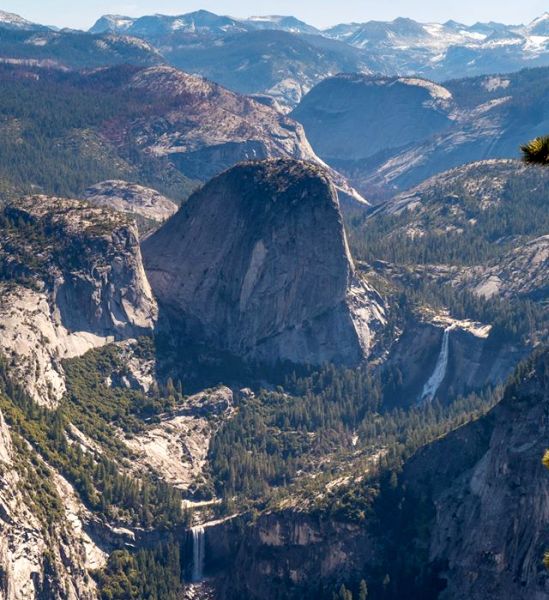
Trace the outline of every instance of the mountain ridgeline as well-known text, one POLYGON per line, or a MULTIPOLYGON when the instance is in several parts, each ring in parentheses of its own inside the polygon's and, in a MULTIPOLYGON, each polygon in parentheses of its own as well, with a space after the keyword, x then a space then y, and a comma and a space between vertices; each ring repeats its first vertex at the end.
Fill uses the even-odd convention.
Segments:
MULTIPOLYGON (((0 80, 4 81, 0 108, 3 118, 0 134, 2 142, 1 192, 5 199, 36 192, 73 197, 83 197, 87 188, 105 180, 124 180, 157 189, 168 197, 180 201, 185 200, 197 185, 243 160, 285 157, 319 162, 298 123, 254 99, 237 94, 209 81, 165 66, 146 68, 123 66, 76 72, 17 65, 0 65, 0 80)), ((332 178, 345 193, 357 196, 342 177, 332 171, 332 178)))
POLYGON ((544 14, 526 25, 507 25, 495 22, 468 25, 454 21, 442 23, 421 23, 402 17, 390 22, 376 21, 341 24, 322 30, 293 17, 277 15, 239 19, 199 10, 191 13, 171 16, 158 14, 133 18, 121 15, 104 15, 88 31, 58 30, 33 23, 10 13, 0 14, 0 55, 11 61, 31 61, 39 64, 67 68, 80 68, 129 63, 143 65, 168 64, 212 79, 240 93, 274 96, 285 108, 293 108, 312 87, 326 77, 342 72, 378 73, 388 76, 420 76, 438 81, 496 73, 514 72, 527 67, 549 66, 549 13, 544 14))
POLYGON ((338 72, 380 73, 386 75, 418 75, 439 81, 498 72, 516 71, 526 67, 548 66, 549 14, 545 14, 526 25, 508 25, 492 22, 467 25, 453 21, 442 23, 421 23, 405 18, 398 18, 391 22, 374 21, 336 25, 323 31, 292 17, 273 16, 239 19, 218 15, 203 10, 177 16, 153 15, 136 18, 108 15, 98 20, 90 31, 96 34, 112 34, 136 36, 153 44, 170 63, 180 68, 212 78, 237 91, 274 95, 283 105, 294 106, 309 89, 324 78, 338 72))

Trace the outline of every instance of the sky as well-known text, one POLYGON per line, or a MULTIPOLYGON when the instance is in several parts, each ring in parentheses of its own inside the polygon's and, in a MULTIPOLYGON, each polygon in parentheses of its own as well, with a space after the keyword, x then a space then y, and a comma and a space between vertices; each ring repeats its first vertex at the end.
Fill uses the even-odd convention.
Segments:
POLYGON ((0 9, 18 14, 32 21, 50 25, 87 29, 103 14, 118 14, 133 16, 158 13, 165 14, 181 14, 199 9, 206 9, 216 13, 240 17, 271 14, 291 14, 319 27, 325 27, 343 22, 376 20, 391 20, 397 17, 409 17, 419 21, 443 22, 451 19, 470 24, 479 21, 497 21, 510 24, 527 23, 549 10, 548 0, 331 0, 132 0, 88 0, 84 3, 77 0, 1 0, 0 9))

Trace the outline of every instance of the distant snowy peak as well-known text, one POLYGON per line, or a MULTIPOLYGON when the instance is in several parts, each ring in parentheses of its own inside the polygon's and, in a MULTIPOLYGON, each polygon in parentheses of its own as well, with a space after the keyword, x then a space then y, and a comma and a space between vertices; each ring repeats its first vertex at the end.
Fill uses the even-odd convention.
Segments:
POLYGON ((319 30, 312 26, 292 16, 273 15, 265 16, 256 16, 245 19, 236 19, 231 17, 218 15, 205 10, 201 10, 175 16, 157 14, 138 18, 132 18, 116 15, 106 15, 100 18, 90 30, 91 33, 117 32, 130 32, 134 34, 149 35, 155 35, 173 32, 202 33, 223 33, 240 32, 254 30, 280 30, 293 33, 320 34, 319 30))
MULTIPOLYGON (((390 59, 385 53, 407 54, 396 64, 407 65, 405 70, 384 68, 384 64, 372 65, 373 69, 385 72, 425 72, 425 69, 418 69, 414 66, 417 60, 430 62, 435 66, 446 58, 446 53, 462 49, 474 52, 514 46, 529 59, 549 51, 549 11, 527 25, 506 25, 494 22, 478 23, 471 26, 452 20, 442 23, 421 23, 408 18, 398 18, 392 21, 370 21, 362 23, 340 24, 322 31, 292 16, 275 15, 255 16, 245 19, 238 19, 202 10, 177 16, 156 14, 133 19, 118 15, 106 15, 100 18, 91 29, 91 33, 121 33, 144 37, 154 42, 172 34, 196 34, 220 36, 232 33, 240 33, 261 30, 280 30, 295 34, 321 35, 376 54, 383 63, 390 59)), ((18 16, 6 14, 6 21, 13 27, 22 27, 21 23, 28 23, 18 16)))
POLYGON ((93 33, 102 33, 106 32, 123 33, 146 37, 160 36, 176 32, 191 33, 225 33, 243 31, 247 30, 246 25, 230 17, 220 16, 205 10, 200 10, 195 12, 174 16, 158 14, 136 18, 132 18, 115 15, 106 15, 100 18, 89 31, 93 33))
POLYGON ((240 22, 230 17, 217 15, 208 11, 200 10, 187 14, 172 18, 171 22, 171 26, 174 31, 181 30, 191 32, 207 31, 214 32, 220 32, 243 31, 245 29, 240 22))
POLYGON ((487 27, 468 27, 454 21, 449 21, 443 24, 435 23, 422 24, 409 19, 397 19, 391 22, 372 21, 362 24, 351 24, 347 26, 342 25, 326 31, 325 34, 360 48, 364 48, 374 45, 383 45, 403 49, 407 47, 437 47, 441 49, 458 44, 478 43, 485 39, 492 31, 487 27))
POLYGON ((510 72, 525 67, 541 67, 549 65, 549 13, 545 13, 528 25, 506 25, 496 22, 476 23, 471 26, 454 21, 442 23, 420 23, 407 19, 396 19, 390 22, 373 21, 362 23, 342 24, 323 31, 323 35, 355 47, 366 54, 369 70, 386 74, 419 75, 439 81, 497 72, 510 72))
POLYGON ((318 34, 321 32, 316 28, 292 16, 269 15, 267 16, 254 16, 246 19, 246 22, 250 24, 256 29, 273 29, 286 31, 292 33, 318 34))
POLYGON ((533 35, 549 36, 549 12, 546 12, 541 16, 530 23, 527 28, 529 33, 533 35))
POLYGON ((50 28, 29 21, 18 15, 0 10, 0 28, 6 29, 26 31, 41 30, 46 30, 50 28))
POLYGON ((91 33, 117 33, 126 32, 136 20, 129 17, 118 15, 104 15, 99 19, 89 31, 91 33))

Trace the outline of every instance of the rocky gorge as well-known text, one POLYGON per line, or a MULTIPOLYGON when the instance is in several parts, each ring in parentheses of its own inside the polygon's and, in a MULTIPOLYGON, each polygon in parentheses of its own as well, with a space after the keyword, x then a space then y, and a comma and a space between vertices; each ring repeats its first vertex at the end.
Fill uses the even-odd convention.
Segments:
POLYGON ((396 488, 383 487, 364 523, 359 525, 297 510, 269 512, 254 522, 225 521, 206 527, 206 571, 212 577, 211 584, 225 598, 272 599, 282 592, 286 598, 317 598, 343 580, 358 582, 362 577, 368 581, 368 587, 378 598, 438 598, 450 600, 461 598, 487 598, 497 593, 506 598, 547 598, 547 579, 541 559, 548 542, 547 527, 533 525, 547 523, 547 474, 539 459, 545 451, 548 392, 547 352, 523 365, 505 391, 502 402, 481 419, 457 429, 446 437, 424 448, 405 465, 396 488), (391 567, 381 558, 393 557, 391 567))

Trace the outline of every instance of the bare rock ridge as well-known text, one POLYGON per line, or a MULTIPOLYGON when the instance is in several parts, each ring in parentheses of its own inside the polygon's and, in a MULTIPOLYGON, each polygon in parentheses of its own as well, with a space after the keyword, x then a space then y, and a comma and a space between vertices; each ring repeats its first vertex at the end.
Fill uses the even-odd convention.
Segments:
POLYGON ((0 216, 0 321, 2 325, 0 351, 12 358, 32 397, 41 404, 52 404, 60 399, 65 389, 61 359, 83 354, 88 350, 111 341, 130 338, 150 332, 156 320, 157 308, 144 272, 135 225, 126 216, 104 208, 93 207, 84 202, 41 196, 34 196, 5 207, 0 216))
POLYGON ((302 124, 316 153, 327 162, 365 159, 390 148, 405 146, 447 128, 452 122, 453 99, 451 93, 442 86, 427 80, 415 77, 387 77, 358 74, 340 74, 324 80, 311 90, 292 113, 292 117, 302 124))
POLYGON ((335 190, 324 170, 317 165, 291 160, 271 160, 241 164, 218 176, 191 197, 187 204, 143 244, 144 261, 149 279, 160 304, 184 325, 187 334, 216 348, 246 359, 272 364, 281 361, 303 364, 321 364, 326 362, 353 365, 368 356, 374 343, 376 330, 385 322, 380 296, 355 274, 347 244, 335 190))
POLYGON ((291 119, 248 97, 237 94, 215 83, 170 67, 162 66, 138 71, 126 86, 130 92, 149 95, 157 103, 164 107, 162 119, 146 120, 133 125, 141 146, 157 156, 170 156, 188 177, 201 181, 207 180, 240 161, 273 157, 285 157, 307 160, 316 160, 316 156, 310 146, 300 125, 291 119))
POLYGON ((153 189, 120 180, 108 180, 92 186, 85 191, 85 199, 93 205, 109 207, 119 211, 142 217, 148 220, 160 223, 166 220, 177 211, 177 204, 153 189))

